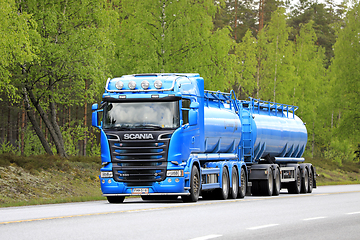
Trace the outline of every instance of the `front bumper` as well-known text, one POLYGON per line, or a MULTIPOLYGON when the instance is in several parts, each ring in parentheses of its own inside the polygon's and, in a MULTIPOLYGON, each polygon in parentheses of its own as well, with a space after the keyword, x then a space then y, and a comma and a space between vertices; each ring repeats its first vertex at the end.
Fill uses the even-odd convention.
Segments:
POLYGON ((101 178, 99 175, 103 196, 126 196, 157 195, 189 195, 189 187, 185 187, 185 177, 166 177, 165 181, 158 182, 154 182, 144 185, 135 186, 132 184, 121 182, 117 182, 112 178, 101 178))

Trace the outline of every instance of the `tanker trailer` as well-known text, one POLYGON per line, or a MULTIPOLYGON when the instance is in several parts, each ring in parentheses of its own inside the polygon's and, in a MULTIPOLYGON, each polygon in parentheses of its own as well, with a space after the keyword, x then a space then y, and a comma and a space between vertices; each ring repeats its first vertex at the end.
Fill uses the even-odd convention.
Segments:
POLYGON ((289 193, 311 193, 316 184, 316 175, 315 168, 309 163, 302 163, 305 159, 301 157, 306 147, 307 137, 307 131, 305 125, 300 118, 295 115, 297 107, 290 105, 282 104, 254 99, 250 99, 250 101, 240 101, 242 108, 241 116, 243 128, 243 136, 241 145, 242 149, 241 155, 249 167, 249 182, 251 182, 253 195, 278 195, 281 188, 287 188, 289 193))

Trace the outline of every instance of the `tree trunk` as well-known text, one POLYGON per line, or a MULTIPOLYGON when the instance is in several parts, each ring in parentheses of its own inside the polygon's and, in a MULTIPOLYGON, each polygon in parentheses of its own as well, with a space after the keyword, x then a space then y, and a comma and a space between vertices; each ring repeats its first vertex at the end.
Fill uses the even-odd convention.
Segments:
MULTIPOLYGON (((87 128, 87 103, 85 100, 84 107, 84 127, 87 128)), ((85 129, 84 136, 84 141, 83 152, 83 156, 86 156, 87 139, 87 132, 85 129)), ((85 80, 85 99, 87 99, 87 80, 85 80)))
POLYGON ((259 24, 258 33, 263 29, 264 21, 264 11, 265 13, 264 8, 265 0, 260 0, 259 3, 259 24))
MULTIPOLYGON (((26 88, 27 92, 29 93, 29 97, 32 103, 35 107, 37 111, 41 117, 45 124, 48 129, 51 136, 54 141, 57 151, 58 154, 62 157, 67 157, 67 156, 62 143, 61 145, 61 143, 62 137, 61 140, 59 139, 58 135, 47 114, 43 109, 39 103, 36 99, 32 91, 32 90, 27 87, 26 88)), ((58 127, 57 122, 55 125, 58 127)))
MULTIPOLYGON (((21 155, 24 155, 24 150, 25 140, 24 142, 25 128, 26 112, 27 111, 23 110, 22 111, 21 126, 21 155)), ((25 109, 25 100, 24 102, 24 109, 25 109)))
POLYGON ((314 131, 315 127, 314 124, 315 126, 315 121, 313 121, 313 126, 312 141, 312 158, 314 158, 314 151, 315 137, 314 131))
POLYGON ((11 124, 11 113, 10 108, 11 107, 7 106, 8 110, 8 115, 7 130, 7 143, 8 141, 11 145, 12 139, 11 139, 12 137, 12 133, 11 135, 12 131, 11 133, 12 129, 11 124))
POLYGON ((276 102, 276 87, 277 75, 277 71, 278 55, 278 48, 279 36, 277 36, 276 44, 275 55, 275 69, 274 84, 274 89, 273 94, 274 92, 274 100, 272 101, 276 102))
POLYGON ((52 151, 50 146, 46 140, 44 135, 40 128, 32 111, 28 97, 27 89, 24 87, 23 86, 23 91, 22 93, 24 97, 25 111, 26 109, 27 115, 28 117, 33 126, 36 133, 39 138, 39 139, 47 154, 52 155, 54 155, 52 151))
MULTIPOLYGON (((57 116, 55 103, 53 98, 51 94, 49 96, 49 106, 50 112, 51 118, 50 116, 50 121, 54 129, 55 133, 57 137, 58 138, 60 151, 58 151, 59 155, 63 157, 67 157, 66 150, 65 152, 64 140, 63 140, 61 131, 59 125, 57 121, 57 116)), ((50 77, 49 84, 49 88, 52 93, 53 91, 53 83, 51 78, 50 77)))

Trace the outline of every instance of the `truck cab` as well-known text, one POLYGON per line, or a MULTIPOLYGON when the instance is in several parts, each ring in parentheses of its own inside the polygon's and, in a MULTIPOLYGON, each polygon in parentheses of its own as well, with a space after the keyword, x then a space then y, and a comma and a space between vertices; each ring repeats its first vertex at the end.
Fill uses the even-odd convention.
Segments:
POLYGON ((202 151, 204 139, 203 128, 203 104, 204 80, 197 74, 137 74, 135 75, 126 75, 119 78, 108 79, 106 85, 101 104, 93 104, 93 126, 100 128, 101 138, 101 157, 102 165, 100 177, 101 187, 104 196, 107 196, 110 202, 123 201, 124 197, 129 195, 160 196, 170 196, 189 195, 190 184, 189 180, 190 170, 194 163, 190 160, 192 155, 202 151), (102 122, 98 121, 102 114, 102 122))

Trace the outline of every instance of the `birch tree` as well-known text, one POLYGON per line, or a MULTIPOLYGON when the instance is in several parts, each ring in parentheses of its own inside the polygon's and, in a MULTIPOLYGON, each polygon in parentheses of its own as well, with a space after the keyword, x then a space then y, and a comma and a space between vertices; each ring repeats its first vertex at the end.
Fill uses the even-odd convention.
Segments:
MULTIPOLYGON (((75 104, 80 104, 93 98, 93 94, 98 88, 104 78, 108 77, 106 56, 111 58, 111 51, 112 43, 106 34, 117 17, 107 10, 107 2, 91 0, 80 1, 72 0, 61 2, 54 0, 37 1, 33 0, 26 0, 19 3, 19 9, 30 14, 37 24, 37 32, 41 37, 32 43, 39 49, 38 57, 35 62, 24 61, 18 69, 17 73, 21 83, 22 89, 28 112, 33 109, 38 113, 49 132, 57 151, 60 156, 67 156, 62 135, 57 119, 57 104, 64 104, 68 106, 75 104), (85 85, 86 80, 89 85, 86 89, 85 85)), ((42 134, 36 131, 42 143, 49 141, 42 134)), ((40 129, 36 122, 30 119, 34 127, 40 129)))
POLYGON ((217 5, 211 0, 204 0, 200 1, 190 0, 177 1, 163 0, 136 1, 128 0, 121 1, 120 12, 120 31, 116 41, 117 47, 116 53, 117 59, 114 63, 113 74, 118 76, 124 74, 154 72, 198 72, 206 79, 205 84, 207 88, 223 90, 230 88, 235 73, 232 69, 234 66, 234 56, 228 53, 234 48, 234 43, 231 39, 230 34, 230 29, 226 28, 214 30, 212 19, 217 9, 217 5))

